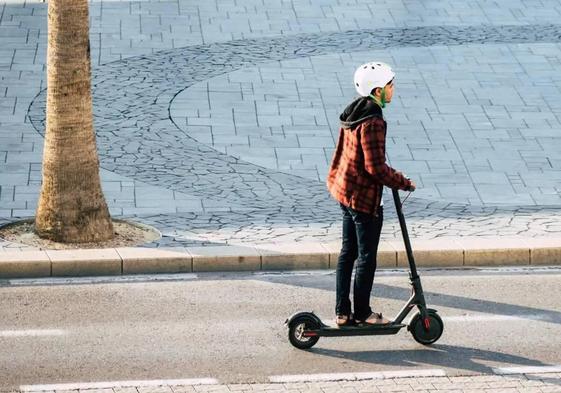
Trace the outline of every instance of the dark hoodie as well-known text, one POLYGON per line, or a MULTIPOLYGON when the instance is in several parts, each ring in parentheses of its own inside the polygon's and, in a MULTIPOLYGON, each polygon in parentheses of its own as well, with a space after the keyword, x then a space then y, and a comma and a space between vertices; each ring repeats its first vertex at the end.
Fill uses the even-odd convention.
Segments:
POLYGON ((332 196, 342 204, 359 211, 376 215, 381 202, 382 186, 405 190, 411 186, 411 182, 400 173, 387 165, 385 155, 386 123, 383 118, 382 109, 370 97, 361 97, 352 102, 343 112, 340 116, 341 126, 338 142, 332 160, 327 179, 327 186, 332 196))
POLYGON ((341 122, 341 127, 346 128, 354 128, 359 124, 368 119, 375 117, 383 119, 383 113, 381 107, 377 104, 369 97, 359 97, 347 106, 339 118, 341 122))

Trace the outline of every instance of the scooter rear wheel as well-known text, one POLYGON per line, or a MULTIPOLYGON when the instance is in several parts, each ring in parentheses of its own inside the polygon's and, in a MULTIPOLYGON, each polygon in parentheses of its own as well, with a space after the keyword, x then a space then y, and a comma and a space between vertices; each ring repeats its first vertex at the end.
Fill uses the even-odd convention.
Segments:
POLYGON ((305 316, 297 317, 297 318, 290 322, 289 326, 289 330, 288 334, 290 343, 295 347, 299 349, 308 349, 312 347, 316 344, 319 339, 319 336, 305 336, 305 331, 319 329, 320 327, 317 322, 313 319, 309 317, 305 316))
POLYGON ((418 313, 410 320, 409 329, 414 339, 421 344, 428 345, 435 343, 442 335, 444 327, 443 321, 437 313, 433 311, 428 311, 428 317, 429 327, 427 328, 423 319, 420 313, 418 313))

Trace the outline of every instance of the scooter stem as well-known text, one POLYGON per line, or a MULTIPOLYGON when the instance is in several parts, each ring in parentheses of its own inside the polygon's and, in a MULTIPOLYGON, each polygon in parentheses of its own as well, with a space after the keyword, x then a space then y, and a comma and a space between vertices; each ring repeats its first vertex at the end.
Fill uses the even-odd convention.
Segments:
POLYGON ((417 271, 411 244, 402 209, 402 205, 397 188, 392 190, 393 197, 405 246, 410 270, 410 279, 414 292, 413 303, 417 304, 419 307, 423 317, 426 317, 426 308, 423 290, 417 271))
POLYGON ((401 230, 405 246, 409 264, 410 265, 411 279, 414 280, 419 277, 418 276, 411 245, 402 209, 402 204, 397 189, 392 189, 393 198, 395 203, 396 210, 398 217, 401 230))

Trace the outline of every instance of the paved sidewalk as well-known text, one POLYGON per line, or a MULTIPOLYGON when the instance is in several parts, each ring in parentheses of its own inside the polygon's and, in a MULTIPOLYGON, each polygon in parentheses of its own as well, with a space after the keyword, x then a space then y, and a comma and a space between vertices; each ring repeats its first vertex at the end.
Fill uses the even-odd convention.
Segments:
MULTIPOLYGON (((539 5, 514 1, 493 4, 486 1, 422 3, 325 0, 321 2, 196 1, 90 2, 95 118, 104 190, 113 216, 150 224, 162 232, 163 238, 146 247, 172 248, 224 246, 255 247, 336 244, 340 237, 339 209, 329 197, 323 183, 338 131, 337 115, 354 94, 350 81, 356 64, 375 58, 387 61, 396 68, 396 99, 388 108, 388 152, 391 163, 417 181, 419 188, 407 201, 406 214, 412 237, 420 242, 438 239, 495 242, 500 238, 534 240, 561 236, 561 89, 560 0, 539 5)), ((35 1, 0 1, 0 225, 34 215, 39 189, 44 124, 46 25, 46 3, 35 1)), ((384 241, 399 241, 400 235, 390 199, 386 198, 387 218, 383 232, 384 241)), ((0 251, 29 250, 33 248, 0 240, 0 251)))

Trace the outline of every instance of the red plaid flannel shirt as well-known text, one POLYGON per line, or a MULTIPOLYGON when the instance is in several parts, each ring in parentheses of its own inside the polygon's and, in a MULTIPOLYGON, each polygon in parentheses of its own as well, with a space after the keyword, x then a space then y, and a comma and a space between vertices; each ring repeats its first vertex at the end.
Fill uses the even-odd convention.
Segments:
POLYGON ((386 164, 385 147, 387 123, 380 117, 372 117, 359 124, 353 129, 341 128, 337 145, 327 178, 327 185, 330 193, 337 201, 355 210, 376 215, 380 205, 383 186, 405 190, 411 185, 411 181, 397 171, 386 164))

